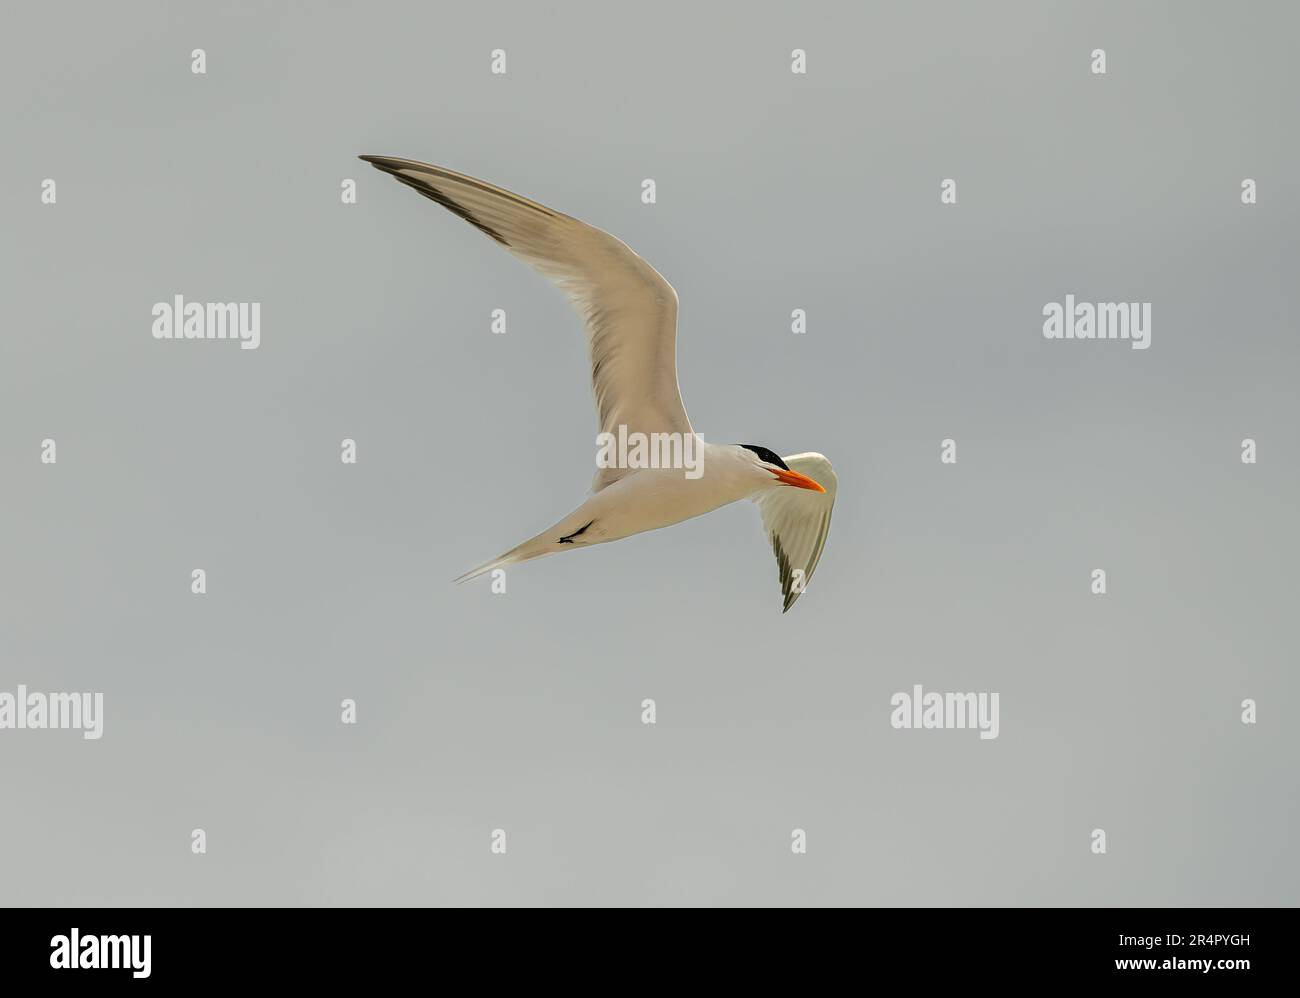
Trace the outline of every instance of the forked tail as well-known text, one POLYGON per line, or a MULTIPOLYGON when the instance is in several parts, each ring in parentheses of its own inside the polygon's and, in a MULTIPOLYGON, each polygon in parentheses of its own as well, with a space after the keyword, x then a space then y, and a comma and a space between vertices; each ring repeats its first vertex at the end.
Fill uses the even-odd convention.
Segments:
POLYGON ((548 554, 556 553, 555 545, 544 540, 546 535, 542 534, 528 540, 509 551, 470 570, 454 580, 457 585, 466 582, 496 569, 541 557, 548 554))
POLYGON ((503 554, 465 573, 454 581, 462 583, 499 568, 599 542, 603 539, 594 535, 600 531, 588 532, 599 517, 599 511, 591 508, 593 500, 589 500, 562 520, 503 554))

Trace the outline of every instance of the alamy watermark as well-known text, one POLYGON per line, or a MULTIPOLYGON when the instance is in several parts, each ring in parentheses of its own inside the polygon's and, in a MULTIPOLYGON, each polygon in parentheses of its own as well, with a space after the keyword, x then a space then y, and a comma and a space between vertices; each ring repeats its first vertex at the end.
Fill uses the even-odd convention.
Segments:
POLYGON ((50 967, 54 969, 131 969, 133 978, 144 979, 151 975, 151 935, 119 935, 83 934, 74 926, 67 935, 58 934, 51 938, 50 967))
POLYGON ((982 740, 997 739, 999 732, 999 694, 983 692, 926 692, 919 683, 913 687, 911 693, 899 692, 891 696, 890 703, 893 708, 890 719, 891 726, 896 729, 978 729, 982 740))
POLYGON ((648 433, 629 431, 626 425, 619 424, 617 434, 603 431, 597 435, 597 467, 603 469, 684 469, 686 479, 699 479, 703 473, 704 450, 703 439, 699 434, 674 432, 648 433))
POLYGON ((181 294, 176 294, 171 302, 157 302, 152 309, 152 334, 155 339, 240 339, 240 349, 257 349, 260 344, 260 302, 186 302, 181 294))
POLYGON ((1076 302, 1073 294, 1067 294, 1064 303, 1049 302, 1042 309, 1044 317, 1043 334, 1046 339, 1112 339, 1129 340, 1133 349, 1145 350, 1151 345, 1151 302, 1076 302))
POLYGON ((29 692, 25 685, 19 684, 14 692, 0 690, 0 729, 23 730, 56 729, 81 730, 85 740, 97 740, 103 735, 103 693, 56 692, 52 693, 29 692))

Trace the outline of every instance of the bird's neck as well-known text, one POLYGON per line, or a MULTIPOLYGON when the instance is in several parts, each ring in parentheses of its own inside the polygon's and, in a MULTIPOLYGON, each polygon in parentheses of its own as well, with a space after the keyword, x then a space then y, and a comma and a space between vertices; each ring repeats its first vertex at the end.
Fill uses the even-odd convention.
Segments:
POLYGON ((748 451, 734 445, 712 444, 704 442, 702 451, 703 463, 703 478, 715 488, 731 495, 737 500, 749 497, 763 489, 765 485, 762 475, 756 474, 754 462, 748 451))

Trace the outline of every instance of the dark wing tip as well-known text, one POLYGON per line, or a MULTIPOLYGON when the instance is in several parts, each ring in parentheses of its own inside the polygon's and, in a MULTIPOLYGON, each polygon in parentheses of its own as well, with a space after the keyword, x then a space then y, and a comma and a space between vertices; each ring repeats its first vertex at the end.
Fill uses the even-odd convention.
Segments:
POLYGON ((408 160, 372 155, 359 155, 359 158, 439 204, 455 215, 469 223, 508 249, 510 244, 503 234, 477 217, 470 209, 456 200, 440 187, 430 180, 412 176, 401 171, 420 167, 421 165, 408 160))
POLYGON ((792 583, 793 574, 790 560, 780 541, 779 536, 774 532, 769 535, 778 565, 778 574, 784 599, 782 613, 786 613, 802 593, 794 591, 792 583))
POLYGON ((358 158, 384 173, 401 178, 400 171, 417 167, 421 165, 410 161, 395 157, 370 155, 359 155, 358 158))
POLYGON ((376 168, 387 173, 394 174, 400 170, 406 163, 402 160, 394 157, 370 155, 358 155, 359 159, 370 164, 376 168))

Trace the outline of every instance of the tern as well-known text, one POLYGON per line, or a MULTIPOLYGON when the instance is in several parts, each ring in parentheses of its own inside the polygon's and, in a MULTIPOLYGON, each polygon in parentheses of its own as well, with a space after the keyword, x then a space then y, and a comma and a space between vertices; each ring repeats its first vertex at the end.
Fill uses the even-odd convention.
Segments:
POLYGON ((505 566, 615 540, 682 522, 743 499, 754 500, 776 557, 785 613, 804 591, 819 562, 828 533, 838 480, 827 457, 810 451, 783 458, 763 445, 715 445, 696 437, 680 396, 675 359, 678 298, 671 284, 616 236, 476 178, 408 159, 363 155, 361 159, 425 196, 484 233, 560 287, 585 325, 595 405, 602 438, 693 439, 700 449, 698 475, 685 474, 681 467, 644 466, 645 462, 623 461, 616 467, 599 467, 586 501, 553 526, 456 579, 463 582, 505 566))

